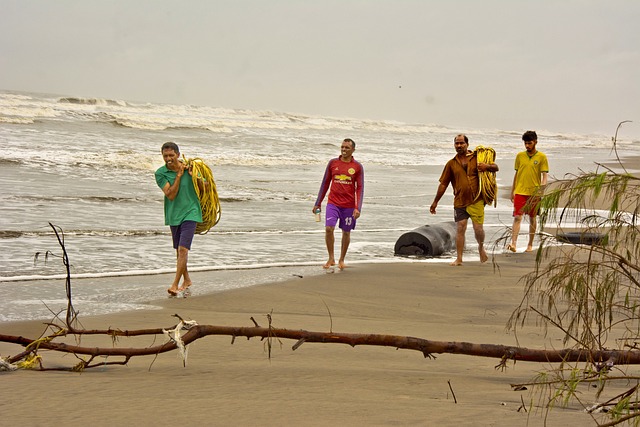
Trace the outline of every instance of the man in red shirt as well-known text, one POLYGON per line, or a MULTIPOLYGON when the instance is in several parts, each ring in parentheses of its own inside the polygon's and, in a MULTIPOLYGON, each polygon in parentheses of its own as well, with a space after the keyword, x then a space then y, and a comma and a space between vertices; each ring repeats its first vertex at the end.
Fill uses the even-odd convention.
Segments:
POLYGON ((338 266, 341 270, 345 268, 345 258, 350 242, 350 232, 355 228, 357 219, 359 218, 362 206, 364 189, 364 170, 362 165, 353 158, 356 143, 348 138, 341 143, 341 156, 330 160, 326 168, 322 183, 313 210, 314 214, 321 211, 321 204, 327 192, 331 188, 328 199, 325 217, 325 239, 329 257, 323 268, 327 269, 335 265, 334 248, 334 233, 335 227, 338 222, 342 232, 341 251, 338 266))

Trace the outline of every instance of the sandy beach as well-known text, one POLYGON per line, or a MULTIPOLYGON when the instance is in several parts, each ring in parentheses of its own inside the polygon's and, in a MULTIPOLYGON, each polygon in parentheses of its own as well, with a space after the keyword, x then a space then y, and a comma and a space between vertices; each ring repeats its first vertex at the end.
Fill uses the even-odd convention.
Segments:
MULTIPOLYGON (((543 411, 534 405, 534 412, 519 411, 523 400, 528 406, 533 396, 527 391, 512 391, 510 384, 528 382, 543 365, 535 363, 509 363, 507 371, 496 371, 497 359, 440 353, 435 360, 424 358, 421 352, 389 348, 307 343, 292 351, 293 340, 276 341, 269 360, 264 340, 241 338, 209 336, 190 344, 186 368, 176 352, 133 358, 127 366, 109 366, 89 369, 82 373, 19 371, 1 374, 0 408, 4 425, 110 425, 239 425, 296 425, 313 426, 390 425, 534 426, 545 424, 543 411)), ((203 324, 227 326, 252 326, 251 316, 262 326, 268 326, 266 314, 271 313, 274 327, 324 332, 392 334, 433 340, 516 345, 516 339, 504 326, 522 297, 522 285, 517 281, 533 267, 534 255, 530 253, 497 254, 498 270, 490 263, 469 262, 460 267, 431 263, 355 264, 346 270, 186 299, 163 299, 152 303, 153 309, 82 318, 83 327, 131 329, 170 327, 176 323, 173 313, 203 324)), ((553 409, 545 420, 549 426, 591 425, 594 421, 575 404, 567 409, 553 409)), ((521 345, 533 348, 562 348, 561 342, 545 336, 533 325, 517 334, 521 345)), ((43 322, 0 323, 0 333, 36 337, 44 330, 43 322)), ((75 356, 43 351, 45 367, 75 365, 75 356)), ((120 338, 116 344, 121 347, 153 346, 167 339, 163 337, 120 338)), ((108 338, 84 337, 81 345, 112 346, 108 338)), ((22 351, 18 346, 0 343, 0 354, 5 357, 22 351)), ((110 279, 168 281, 168 275, 110 279)), ((209 273, 193 273, 194 286, 209 273)))
MULTIPOLYGON (((313 426, 543 426, 575 426, 596 425, 577 403, 546 413, 530 390, 513 391, 510 385, 529 382, 547 365, 527 362, 510 363, 505 371, 496 370, 497 359, 440 353, 435 360, 424 358, 420 352, 390 348, 307 343, 292 351, 294 340, 274 340, 269 359, 265 340, 209 335, 190 344, 186 368, 176 352, 134 358, 125 366, 107 366, 89 369, 82 373, 20 371, 0 373, 3 386, 0 390, 1 425, 68 426, 158 425, 273 426, 290 425, 313 426)), ((468 260, 461 268, 444 263, 351 264, 346 270, 324 275, 319 263, 317 275, 293 270, 290 280, 186 298, 170 299, 160 295, 146 309, 99 316, 79 316, 84 328, 128 330, 171 327, 177 323, 174 313, 203 325, 251 327, 253 318, 262 326, 268 326, 267 314, 272 314, 272 327, 319 332, 389 334, 434 340, 523 346, 538 349, 564 348, 560 337, 532 325, 520 330, 517 336, 504 328, 510 315, 522 299, 523 285, 518 280, 533 269, 535 253, 498 253, 486 264, 468 260)), ((161 291, 170 282, 172 274, 104 278, 105 284, 129 289, 142 285, 158 286, 161 291)), ((0 323, 1 334, 36 338, 46 329, 42 321, 0 323)), ((117 347, 150 347, 167 341, 165 336, 118 339, 117 347)), ((72 366, 77 362, 73 355, 42 351, 45 367, 72 366)), ((226 279, 215 272, 193 272, 194 285, 226 279)), ((82 346, 111 347, 111 339, 103 337, 83 337, 82 346)), ((21 347, 0 342, 0 356, 19 354, 21 347)), ((595 403, 594 392, 584 386, 580 393, 585 404, 595 403)), ((639 158, 632 157, 625 163, 635 169, 639 158)), ((78 290, 86 279, 75 279, 72 283, 78 290)), ((62 279, 50 284, 64 288, 62 279)), ((475 243, 469 235, 467 245, 475 243)))

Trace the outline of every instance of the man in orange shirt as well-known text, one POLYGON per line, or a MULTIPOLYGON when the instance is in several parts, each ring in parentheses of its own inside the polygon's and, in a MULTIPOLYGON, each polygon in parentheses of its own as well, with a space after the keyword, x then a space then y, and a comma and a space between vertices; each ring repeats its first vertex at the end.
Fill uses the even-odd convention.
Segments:
POLYGON ((454 147, 456 151, 456 156, 447 162, 441 176, 436 195, 430 209, 431 214, 436 214, 437 204, 451 182, 454 194, 454 218, 457 224, 456 235, 456 249, 457 255, 456 260, 451 263, 452 267, 462 265, 462 259, 465 243, 465 235, 469 218, 471 217, 481 263, 487 262, 488 258, 484 245, 485 233, 483 228, 485 203, 479 192, 479 172, 496 172, 500 169, 497 164, 478 163, 476 153, 468 150, 468 136, 459 133, 454 139, 454 147))

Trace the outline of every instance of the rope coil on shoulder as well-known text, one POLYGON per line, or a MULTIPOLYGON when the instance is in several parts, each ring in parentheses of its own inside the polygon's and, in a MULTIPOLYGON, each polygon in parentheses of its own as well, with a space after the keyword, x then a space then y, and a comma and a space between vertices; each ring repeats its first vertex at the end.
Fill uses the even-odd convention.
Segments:
MULTIPOLYGON (((487 205, 494 204, 494 207, 497 207, 497 198, 498 190, 496 178, 496 173, 494 172, 485 171, 485 172, 478 172, 479 180, 479 191, 476 197, 476 200, 482 198, 487 205)), ((495 151, 492 147, 477 146, 475 151, 478 163, 495 164, 496 155, 495 151)))
POLYGON ((202 211, 203 222, 197 224, 196 229, 196 233, 201 234, 205 234, 214 226, 219 222, 221 215, 221 207, 212 171, 201 158, 194 158, 190 159, 185 159, 186 163, 191 169, 192 179, 195 191, 199 199, 202 211), (198 180, 203 179, 205 185, 199 185, 198 180))

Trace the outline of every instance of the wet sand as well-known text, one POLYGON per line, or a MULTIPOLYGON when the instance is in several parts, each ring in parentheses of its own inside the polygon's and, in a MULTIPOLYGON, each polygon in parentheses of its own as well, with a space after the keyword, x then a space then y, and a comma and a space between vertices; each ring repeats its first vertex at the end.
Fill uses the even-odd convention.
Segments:
MULTIPOLYGON (((89 369, 82 373, 19 371, 1 374, 0 409, 6 425, 171 425, 294 425, 315 426, 390 425, 535 426, 544 424, 543 410, 527 413, 519 409, 523 401, 529 406, 532 398, 528 391, 512 391, 510 384, 527 382, 544 366, 536 363, 510 363, 504 372, 495 369, 498 359, 448 354, 437 355, 435 360, 424 358, 421 352, 389 348, 307 343, 292 351, 293 340, 275 340, 269 360, 264 340, 226 337, 210 335, 190 344, 186 368, 175 352, 135 358, 125 366, 108 366, 89 369)), ((252 326, 251 316, 262 326, 267 326, 267 313, 271 314, 274 327, 325 332, 392 334, 418 337, 431 340, 516 345, 516 337, 504 329, 508 318, 523 296, 519 278, 533 267, 534 253, 498 254, 499 271, 490 263, 468 262, 459 267, 433 263, 357 264, 341 271, 184 299, 162 299, 151 304, 161 308, 82 318, 83 327, 131 329, 170 327, 176 323, 173 313, 205 325, 252 326)), ((586 425, 593 420, 574 404, 567 409, 554 409, 548 416, 546 425, 586 425)), ((532 326, 517 334, 521 345, 534 348, 562 348, 561 341, 532 326)), ((43 322, 0 323, 0 333, 36 337, 44 330, 43 322)), ((74 366, 75 356, 42 351, 45 366, 74 366)), ((116 344, 121 347, 151 346, 166 341, 164 337, 120 338, 116 344)), ((112 346, 108 338, 84 337, 81 345, 112 346)), ((21 350, 18 346, 0 343, 1 356, 14 355, 21 350)), ((149 276, 130 280, 161 280, 169 277, 149 276)), ((194 284, 207 273, 193 273, 194 284)))

